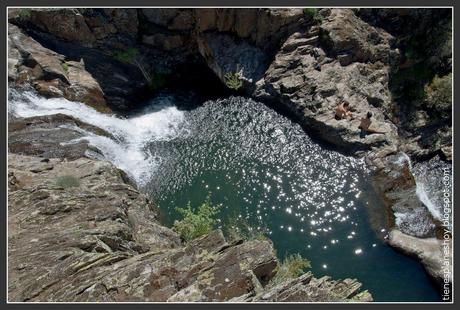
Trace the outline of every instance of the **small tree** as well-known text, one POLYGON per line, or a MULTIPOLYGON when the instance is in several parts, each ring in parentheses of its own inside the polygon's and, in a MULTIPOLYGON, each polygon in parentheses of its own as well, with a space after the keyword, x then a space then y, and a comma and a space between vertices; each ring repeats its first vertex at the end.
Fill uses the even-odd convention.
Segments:
POLYGON ((198 207, 196 211, 192 210, 190 201, 185 208, 176 208, 177 211, 182 214, 183 218, 179 221, 175 221, 173 228, 185 241, 189 241, 206 234, 211 232, 216 222, 215 217, 218 211, 218 207, 212 206, 211 202, 210 195, 208 195, 205 201, 198 207))
POLYGON ((242 87, 242 81, 241 76, 239 72, 229 72, 224 75, 224 77, 226 86, 231 89, 238 90, 242 87))

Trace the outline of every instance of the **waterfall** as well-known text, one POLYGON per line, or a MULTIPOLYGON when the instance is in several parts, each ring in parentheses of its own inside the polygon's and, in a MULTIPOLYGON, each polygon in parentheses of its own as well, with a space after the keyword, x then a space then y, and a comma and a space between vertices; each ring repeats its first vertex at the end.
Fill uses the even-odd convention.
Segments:
POLYGON ((404 153, 401 153, 400 160, 407 161, 409 168, 415 179, 416 185, 416 194, 420 201, 425 205, 428 210, 436 219, 441 220, 442 216, 441 212, 442 208, 442 188, 441 176, 443 168, 450 165, 437 158, 434 158, 428 161, 419 163, 417 163, 414 167, 408 155, 404 153))
POLYGON ((84 135, 67 143, 75 143, 82 140, 88 141, 91 146, 95 147, 111 162, 134 178, 141 187, 150 177, 155 167, 159 162, 158 158, 148 150, 148 144, 152 141, 163 141, 172 139, 184 133, 182 124, 184 120, 183 112, 177 109, 168 97, 161 97, 154 99, 146 109, 140 115, 127 118, 123 118, 98 112, 94 109, 82 103, 69 101, 63 98, 44 98, 31 91, 21 92, 12 89, 9 94, 9 113, 18 117, 30 117, 56 114, 61 113, 72 117, 105 130, 112 135, 113 139, 104 136, 100 136, 77 127, 73 129, 78 131, 84 135))

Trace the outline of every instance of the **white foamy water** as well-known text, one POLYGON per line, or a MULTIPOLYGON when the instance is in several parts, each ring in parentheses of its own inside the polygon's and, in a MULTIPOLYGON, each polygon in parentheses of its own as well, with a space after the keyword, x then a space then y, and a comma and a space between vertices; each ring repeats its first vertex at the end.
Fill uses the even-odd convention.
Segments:
POLYGON ((417 185, 416 191, 419 198, 427 207, 434 217, 440 220, 443 220, 444 192, 451 192, 452 189, 450 185, 444 184, 443 179, 446 175, 451 179, 452 177, 452 165, 442 160, 438 157, 435 157, 427 161, 419 163, 414 166, 413 172, 417 185))
POLYGON ((416 194, 419 199, 426 207, 433 217, 439 220, 442 218, 441 212, 442 208, 442 169, 449 165, 441 161, 441 160, 434 158, 426 162, 420 163, 413 167, 412 163, 408 155, 402 152, 400 157, 401 163, 407 161, 411 172, 414 176, 416 183, 416 194))
POLYGON ((147 145, 153 141, 164 141, 172 139, 183 133, 184 114, 174 106, 168 97, 158 98, 138 116, 131 117, 126 119, 102 113, 82 103, 74 102, 61 98, 52 98, 48 99, 31 92, 20 93, 12 89, 9 95, 9 112, 18 117, 30 117, 56 114, 61 113, 75 118, 105 130, 112 135, 114 139, 103 136, 99 136, 82 129, 77 129, 85 135, 68 143, 75 143, 81 140, 87 140, 91 146, 95 147, 110 161, 133 177, 140 186, 150 179, 152 173, 159 161, 157 157, 149 151, 147 145))

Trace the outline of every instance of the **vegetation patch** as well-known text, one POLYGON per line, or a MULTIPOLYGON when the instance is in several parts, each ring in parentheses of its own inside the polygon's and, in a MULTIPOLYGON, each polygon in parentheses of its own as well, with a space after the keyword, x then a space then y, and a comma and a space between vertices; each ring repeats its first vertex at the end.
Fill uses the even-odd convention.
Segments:
POLYGON ((304 8, 303 11, 305 16, 316 23, 320 24, 323 20, 323 16, 319 13, 319 9, 315 8, 304 8))
POLYGON ((428 108, 433 110, 441 114, 441 116, 446 117, 450 114, 452 106, 452 75, 451 73, 442 77, 435 75, 431 82, 425 86, 425 91, 426 95, 425 102, 428 108))
POLYGON ((125 51, 119 51, 115 52, 114 57, 117 60, 124 63, 134 63, 135 60, 137 55, 138 55, 138 50, 135 48, 130 48, 125 51))
POLYGON ((56 180, 56 185, 65 189, 73 187, 79 187, 80 185, 80 183, 79 179, 71 175, 65 175, 58 177, 56 180))
POLYGON ((392 76, 389 83, 390 88, 392 91, 395 98, 404 98, 408 100, 421 103, 424 99, 426 94, 424 88, 425 84, 433 78, 433 71, 422 63, 421 64, 417 64, 408 68, 401 69, 392 76))
POLYGON ((31 14, 31 9, 25 8, 21 8, 20 10, 19 8, 18 15, 20 19, 26 19, 30 18, 31 14))
POLYGON ((62 66, 63 70, 67 73, 68 73, 69 67, 67 63, 63 63, 62 66))
POLYGON ((285 258, 283 262, 278 266, 276 275, 274 277, 268 285, 273 286, 283 282, 287 280, 294 279, 300 276, 305 273, 307 269, 311 267, 310 261, 304 258, 299 254, 294 254, 285 258))
POLYGON ((218 212, 218 208, 211 203, 210 194, 206 199, 199 207, 193 210, 190 203, 190 201, 185 208, 176 208, 177 211, 183 216, 182 220, 174 222, 173 229, 180 235, 183 240, 188 241, 192 240, 198 237, 202 236, 211 232, 214 227, 216 223, 216 215, 218 212))
POLYGON ((227 87, 234 90, 238 90, 242 87, 243 83, 241 77, 241 73, 239 72, 229 72, 224 75, 224 80, 227 87))

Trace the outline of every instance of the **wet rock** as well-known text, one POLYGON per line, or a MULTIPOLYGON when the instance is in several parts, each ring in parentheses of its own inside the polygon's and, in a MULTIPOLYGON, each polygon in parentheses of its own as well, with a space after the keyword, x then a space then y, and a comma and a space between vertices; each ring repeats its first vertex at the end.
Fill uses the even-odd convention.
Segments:
POLYGON ((424 204, 420 200, 417 194, 416 183, 411 171, 409 159, 407 155, 401 154, 387 156, 384 160, 383 167, 377 171, 374 180, 378 192, 382 196, 384 203, 389 207, 390 226, 395 228, 406 234, 416 237, 424 238, 429 237, 434 237, 436 232, 437 226, 436 222, 432 215, 424 204))

